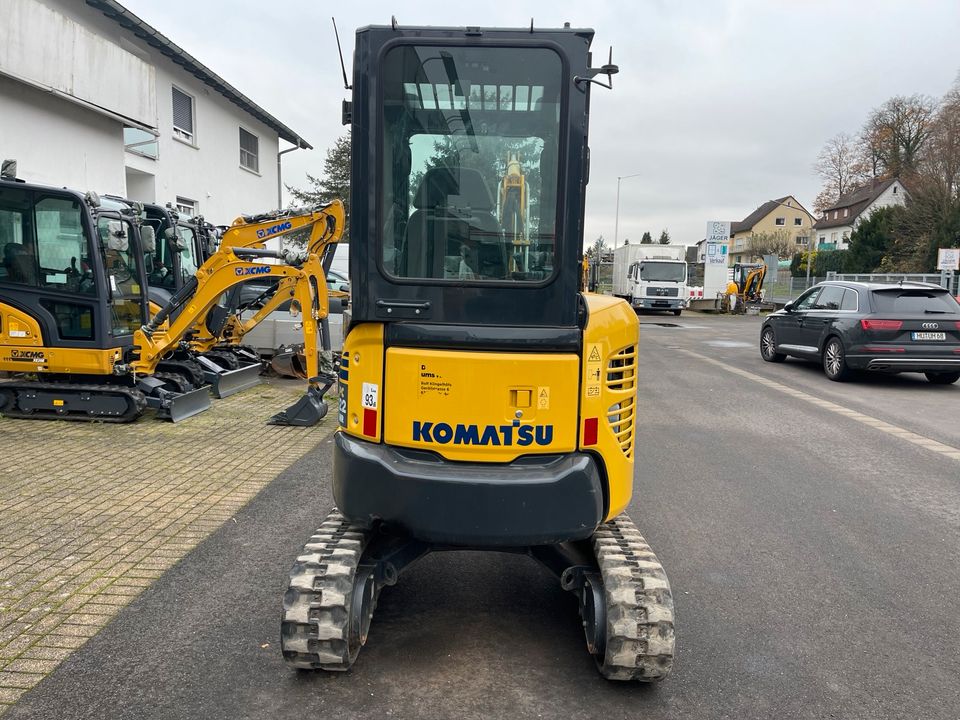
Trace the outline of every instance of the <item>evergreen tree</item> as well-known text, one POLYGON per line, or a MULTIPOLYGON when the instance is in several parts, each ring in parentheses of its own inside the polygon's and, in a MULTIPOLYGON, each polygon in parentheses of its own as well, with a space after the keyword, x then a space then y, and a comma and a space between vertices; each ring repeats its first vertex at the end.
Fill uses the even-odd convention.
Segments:
POLYGON ((640 243, 643 244, 652 244, 652 237, 649 231, 645 231, 642 236, 640 243))
POLYGON ((670 244, 671 240, 668 232, 665 228, 661 233, 659 240, 659 244, 664 245, 670 244))
POLYGON ((328 149, 324 163, 322 177, 315 177, 307 173, 306 177, 309 184, 308 188, 295 188, 288 185, 287 189, 293 197, 296 203, 310 207, 325 205, 335 199, 339 199, 344 203, 346 215, 346 225, 340 242, 349 243, 350 192, 351 158, 351 140, 349 132, 337 139, 332 148, 328 149))
POLYGON ((877 209, 858 225, 851 235, 847 260, 847 271, 853 273, 870 273, 878 270, 892 243, 894 223, 904 210, 898 206, 877 209))

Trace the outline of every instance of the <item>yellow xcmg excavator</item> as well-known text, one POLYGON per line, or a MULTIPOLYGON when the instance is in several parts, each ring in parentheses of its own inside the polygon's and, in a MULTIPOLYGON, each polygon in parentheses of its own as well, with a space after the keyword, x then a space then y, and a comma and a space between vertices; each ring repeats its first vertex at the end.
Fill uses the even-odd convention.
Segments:
MULTIPOLYGON (((202 359, 184 347, 190 330, 208 319, 210 309, 225 290, 252 277, 299 278, 294 295, 303 308, 305 337, 316 346, 316 321, 327 312, 326 289, 318 257, 306 253, 290 254, 245 247, 212 256, 148 323, 145 257, 155 250, 154 229, 140 226, 140 208, 101 199, 96 195, 1 180, 0 193, 0 372, 13 373, 14 379, 0 383, 0 412, 10 417, 134 421, 148 405, 175 422, 210 407, 209 392, 195 387, 203 381, 202 359), (268 265, 256 261, 265 258, 281 259, 283 263, 268 265)), ((277 421, 308 425, 322 417, 324 381, 314 360, 307 395, 277 421)), ((343 206, 336 202, 330 209, 329 231, 337 236, 343 224, 343 206)))
POLYGON ((352 120, 351 227, 351 302, 339 372, 339 427, 334 436, 332 487, 336 505, 295 560, 282 604, 281 653, 292 667, 342 671, 350 667, 367 637, 378 596, 413 562, 432 551, 467 549, 524 553, 543 563, 578 600, 587 646, 604 678, 655 681, 670 673, 674 647, 673 602, 664 569, 625 512, 633 493, 639 324, 635 313, 624 300, 580 292, 584 204, 588 159, 587 132, 591 87, 618 70, 612 63, 592 69, 589 51, 593 30, 406 27, 395 23, 357 31, 352 102, 344 110, 352 120), (517 160, 529 197, 526 225, 529 261, 514 265, 515 235, 505 234, 492 190, 500 183, 499 159, 516 146, 529 148, 517 160))
MULTIPOLYGON (((238 218, 223 232, 219 252, 225 253, 238 248, 264 248, 268 241, 296 238, 309 254, 318 256, 325 273, 328 269, 342 231, 342 223, 338 224, 333 209, 328 207, 316 209, 297 209, 238 218)), ((214 307, 215 320, 200 327, 190 338, 191 348, 202 353, 235 350, 242 346, 244 336, 272 313, 294 300, 297 279, 291 277, 278 280, 258 277, 236 287, 227 296, 225 305, 214 307), (240 293, 245 290, 246 299, 240 293), (252 313, 244 317, 246 311, 252 313)), ((307 376, 303 347, 298 347, 295 352, 286 353, 283 361, 289 370, 288 374, 307 376)), ((324 288, 329 302, 344 302, 348 293, 324 288)), ((322 321, 321 343, 324 350, 331 350, 325 315, 322 321)), ((299 312, 298 304, 294 303, 291 310, 299 312)))

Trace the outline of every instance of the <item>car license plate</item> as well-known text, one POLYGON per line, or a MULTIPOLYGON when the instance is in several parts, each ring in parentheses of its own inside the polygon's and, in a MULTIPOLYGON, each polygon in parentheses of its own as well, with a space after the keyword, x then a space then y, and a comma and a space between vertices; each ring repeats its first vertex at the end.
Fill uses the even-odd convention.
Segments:
POLYGON ((911 337, 913 341, 941 341, 946 339, 946 332, 912 332, 911 337))

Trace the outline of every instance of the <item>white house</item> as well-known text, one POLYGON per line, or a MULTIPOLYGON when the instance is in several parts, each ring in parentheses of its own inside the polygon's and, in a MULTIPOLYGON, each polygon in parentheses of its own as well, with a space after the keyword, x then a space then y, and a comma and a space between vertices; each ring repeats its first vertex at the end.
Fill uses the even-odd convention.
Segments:
POLYGON ((0 157, 18 160, 18 177, 31 182, 120 195, 145 202, 175 203, 184 214, 203 214, 214 223, 228 223, 241 213, 261 212, 278 206, 280 139, 296 148, 312 148, 305 140, 173 42, 113 0, 0 0, 0 157))
POLYGON ((875 209, 896 205, 904 205, 908 195, 901 182, 896 177, 881 181, 876 181, 843 196, 833 205, 825 210, 822 217, 813 226, 817 236, 817 249, 848 249, 850 236, 859 224, 870 216, 875 209))

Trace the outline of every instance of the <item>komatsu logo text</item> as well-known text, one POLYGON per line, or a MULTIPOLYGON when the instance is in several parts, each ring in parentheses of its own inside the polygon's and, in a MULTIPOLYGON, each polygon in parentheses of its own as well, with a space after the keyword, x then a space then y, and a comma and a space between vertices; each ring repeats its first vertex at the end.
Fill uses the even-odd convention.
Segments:
POLYGON ((453 426, 447 423, 438 423, 413 421, 413 441, 420 442, 461 445, 496 446, 528 446, 532 445, 547 446, 553 441, 553 426, 524 424, 479 426, 475 424, 457 424, 453 426))
POLYGON ((266 274, 270 272, 270 266, 255 266, 257 267, 236 268, 235 273, 237 276, 266 274))
POLYGON ((258 239, 262 239, 290 229, 293 227, 291 221, 287 221, 264 229, 257 230, 257 235, 258 239))

